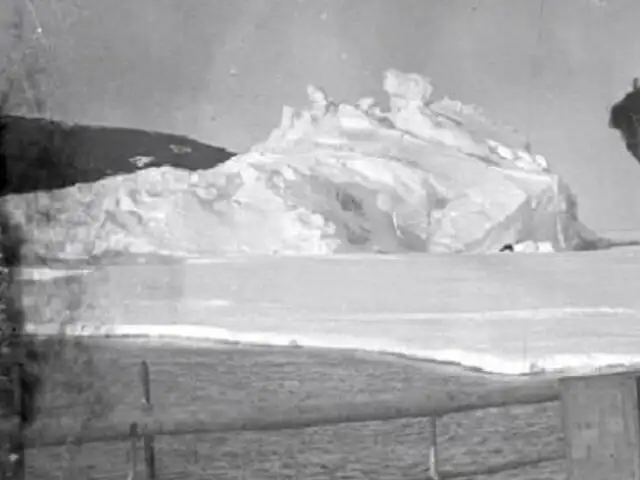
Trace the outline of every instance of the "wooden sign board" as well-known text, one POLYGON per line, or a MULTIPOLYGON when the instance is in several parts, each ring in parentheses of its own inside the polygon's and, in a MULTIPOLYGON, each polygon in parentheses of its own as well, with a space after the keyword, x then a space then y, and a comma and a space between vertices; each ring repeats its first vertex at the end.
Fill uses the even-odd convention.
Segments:
POLYGON ((640 370, 609 374, 569 377, 560 380, 563 424, 567 458, 568 480, 640 480, 640 411, 639 406, 640 370))

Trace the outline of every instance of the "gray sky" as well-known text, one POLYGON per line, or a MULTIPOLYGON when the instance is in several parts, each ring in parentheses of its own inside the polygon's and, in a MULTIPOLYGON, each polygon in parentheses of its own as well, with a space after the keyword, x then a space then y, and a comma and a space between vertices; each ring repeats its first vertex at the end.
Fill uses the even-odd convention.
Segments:
MULTIPOLYGON (((609 105, 626 92, 633 76, 640 74, 640 37, 637 33, 640 4, 637 0, 608 0, 600 8, 595 0, 546 0, 543 18, 539 21, 539 0, 83 0, 81 14, 69 27, 56 20, 43 20, 51 54, 51 99, 55 114, 64 119, 175 131, 234 149, 243 149, 261 140, 278 124, 282 104, 301 105, 305 100, 305 86, 311 82, 323 87, 336 98, 351 100, 381 92, 382 72, 389 67, 430 75, 438 93, 482 106, 491 118, 509 123, 532 136, 533 149, 545 155, 554 169, 566 179, 579 198, 582 219, 595 228, 640 228, 640 167, 627 153, 617 134, 607 128, 609 105)), ((71 7, 57 10, 69 19, 71 7)))

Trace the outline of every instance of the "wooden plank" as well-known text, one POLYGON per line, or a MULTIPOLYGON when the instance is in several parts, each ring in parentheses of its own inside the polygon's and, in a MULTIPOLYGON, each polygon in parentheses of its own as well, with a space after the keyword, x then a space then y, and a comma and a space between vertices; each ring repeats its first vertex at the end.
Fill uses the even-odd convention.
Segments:
MULTIPOLYGON (((457 470, 445 470, 440 473, 440 480, 447 480, 461 478, 475 478, 478 476, 494 475, 509 471, 515 471, 548 462, 563 460, 563 453, 555 451, 551 452, 543 452, 530 456, 498 463, 485 464, 457 470)), ((209 471, 195 471, 191 469, 178 470, 164 471, 159 475, 159 480, 209 480, 217 478, 221 472, 209 471)), ((122 480, 122 472, 94 475, 91 480, 122 480)), ((425 476, 421 476, 410 480, 425 480, 425 476)))
POLYGON ((516 384, 511 384, 474 393, 459 392, 389 397, 362 402, 344 402, 333 404, 308 402, 291 406, 271 406, 263 408, 252 408, 232 414, 219 408, 213 408, 207 411, 201 409, 173 408, 162 412, 156 411, 147 414, 136 410, 116 412, 110 419, 93 423, 80 430, 72 419, 48 419, 31 427, 26 434, 26 443, 29 447, 63 445, 70 442, 89 443, 112 441, 124 441, 128 440, 130 424, 136 422, 142 435, 177 435, 200 434, 242 431, 275 431, 289 429, 298 429, 333 424, 429 417, 512 405, 545 403, 560 399, 557 380, 531 380, 516 384))
POLYGON ((461 478, 476 478, 479 476, 491 476, 510 471, 515 471, 545 463, 562 460, 564 457, 564 452, 542 452, 535 455, 514 459, 498 463, 485 464, 458 470, 444 470, 439 473, 441 480, 461 478))
POLYGON ((569 480, 601 480, 605 479, 628 480, 640 480, 640 423, 638 401, 638 394, 640 371, 604 375, 572 377, 561 380, 562 410, 562 417, 565 439, 568 475, 569 480))

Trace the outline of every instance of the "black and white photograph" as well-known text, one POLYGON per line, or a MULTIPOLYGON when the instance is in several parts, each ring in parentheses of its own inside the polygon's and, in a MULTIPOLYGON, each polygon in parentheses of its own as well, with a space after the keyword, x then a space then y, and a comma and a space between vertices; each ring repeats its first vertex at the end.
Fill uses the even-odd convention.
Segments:
POLYGON ((640 0, 0 0, 0 480, 640 480, 640 264, 640 0))

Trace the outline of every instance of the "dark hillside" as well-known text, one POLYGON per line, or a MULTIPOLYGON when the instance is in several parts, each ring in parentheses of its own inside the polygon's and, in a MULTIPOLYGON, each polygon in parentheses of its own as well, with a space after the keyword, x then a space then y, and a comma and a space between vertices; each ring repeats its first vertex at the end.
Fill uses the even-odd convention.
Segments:
POLYGON ((140 169, 163 166, 170 166, 191 170, 209 169, 236 155, 226 149, 205 144, 184 136, 150 131, 116 127, 77 125, 71 125, 39 118, 30 118, 14 116, 1 116, 0 121, 0 130, 4 131, 4 154, 0 171, 2 180, 0 191, 3 195, 61 188, 84 182, 94 182, 109 176, 135 172, 140 169), (142 161, 136 163, 136 158, 142 161))

